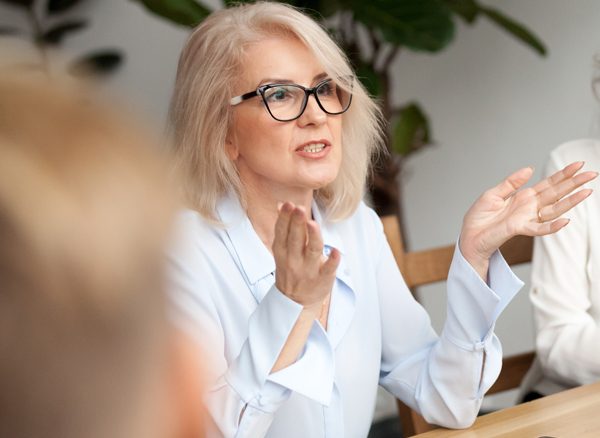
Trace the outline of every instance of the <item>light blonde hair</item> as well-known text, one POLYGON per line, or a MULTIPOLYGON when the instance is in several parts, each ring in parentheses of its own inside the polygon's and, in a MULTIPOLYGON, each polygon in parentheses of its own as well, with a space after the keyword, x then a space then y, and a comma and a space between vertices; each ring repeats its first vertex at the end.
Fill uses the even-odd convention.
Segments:
POLYGON ((148 150, 153 142, 116 113, 90 102, 89 95, 68 85, 33 84, 12 78, 0 78, 0 389, 0 436, 18 438, 41 436, 52 438, 156 436, 152 426, 161 402, 155 392, 165 357, 167 331, 163 277, 164 246, 175 207, 162 158, 148 150))
MULTIPOLYGON (((243 202, 243 190, 235 166, 225 153, 225 139, 233 118, 230 104, 237 78, 242 74, 245 48, 270 36, 293 36, 305 43, 330 77, 345 77, 353 74, 348 60, 341 50, 317 22, 293 7, 278 3, 258 2, 215 11, 192 32, 181 54, 170 111, 170 132, 174 141, 176 164, 186 176, 185 195, 189 206, 200 212, 205 218, 216 221, 215 208, 219 197, 232 189, 243 202)), ((325 208, 329 219, 340 220, 348 216, 355 210, 363 196, 367 177, 374 155, 382 150, 381 112, 359 81, 355 80, 353 86, 353 101, 348 111, 343 114, 342 132, 343 154, 340 172, 333 182, 317 191, 316 200, 325 208)))

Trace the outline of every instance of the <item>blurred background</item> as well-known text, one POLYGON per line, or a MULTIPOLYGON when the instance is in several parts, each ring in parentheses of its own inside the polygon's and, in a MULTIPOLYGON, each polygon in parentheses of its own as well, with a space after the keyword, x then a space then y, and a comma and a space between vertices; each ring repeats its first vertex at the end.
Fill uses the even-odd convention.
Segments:
MULTIPOLYGON (((499 11, 524 25, 535 39, 511 34, 510 27, 486 17, 468 22, 465 13, 455 10, 452 33, 443 35, 443 47, 435 50, 413 50, 402 47, 391 60, 387 72, 388 104, 405 110, 409 102, 418 102, 417 120, 428 122, 423 126, 403 126, 413 135, 403 147, 413 148, 398 166, 401 170, 398 178, 405 236, 410 250, 416 250, 451 243, 457 238, 464 212, 483 190, 494 185, 515 169, 529 165, 536 166, 535 181, 541 176, 548 152, 563 141, 599 135, 600 110, 590 85, 595 73, 594 58, 600 51, 600 2, 593 0, 481 0, 478 5, 499 11)), ((164 125, 179 53, 190 30, 148 10, 139 0, 111 0, 51 1, 55 9, 48 14, 46 2, 3 0, 0 4, 0 68, 32 70, 47 56, 60 49, 61 56, 45 65, 50 72, 98 70, 99 86, 131 103, 131 111, 141 112, 160 131, 164 125), (34 41, 44 46, 43 54, 30 40, 34 41)), ((507 355, 533 349, 533 325, 526 287, 500 318, 496 329, 507 355)), ((435 328, 440 330, 445 314, 444 285, 421 288, 420 299, 431 315, 435 328)), ((516 268, 518 275, 528 283, 529 267, 516 268)), ((383 403, 379 416, 394 412, 394 405, 383 403)), ((208 9, 223 7, 219 0, 201 2, 208 9)), ((359 45, 369 41, 369 34, 359 27, 359 45)), ((492 405, 511 402, 506 399, 485 402, 492 405)), ((147 0, 147 6, 161 2, 147 0)), ((468 6, 471 2, 453 3, 468 6)))

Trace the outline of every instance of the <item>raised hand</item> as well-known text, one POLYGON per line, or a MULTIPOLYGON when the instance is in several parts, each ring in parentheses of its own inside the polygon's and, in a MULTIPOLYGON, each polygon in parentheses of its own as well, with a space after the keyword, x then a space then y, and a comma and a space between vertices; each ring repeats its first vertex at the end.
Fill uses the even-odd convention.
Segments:
POLYGON ((318 309, 331 292, 335 277, 335 273, 340 261, 340 252, 333 248, 328 258, 323 255, 323 242, 318 224, 313 220, 309 220, 304 209, 290 202, 286 202, 281 206, 275 228, 275 235, 272 247, 276 266, 276 285, 279 290, 291 299, 306 307, 316 306, 318 309))
POLYGON ((568 224, 568 219, 559 217, 592 194, 592 189, 585 189, 572 193, 576 189, 597 177, 597 172, 590 171, 578 173, 585 163, 576 161, 530 188, 520 189, 532 177, 533 169, 529 167, 521 169, 511 175, 494 188, 488 190, 474 203, 465 216, 461 233, 460 248, 465 259, 485 278, 489 257, 505 242, 516 235, 539 236, 554 233, 568 224))

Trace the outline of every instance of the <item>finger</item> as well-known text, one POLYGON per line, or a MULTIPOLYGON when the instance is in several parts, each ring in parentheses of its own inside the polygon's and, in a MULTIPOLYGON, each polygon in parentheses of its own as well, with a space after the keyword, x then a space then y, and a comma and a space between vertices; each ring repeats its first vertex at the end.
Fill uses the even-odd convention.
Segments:
POLYGON ((504 180, 496 186, 490 190, 491 193, 504 199, 508 198, 516 191, 526 183, 531 177, 533 173, 533 167, 526 167, 521 169, 520 169, 510 175, 504 180))
POLYGON ((307 231, 306 226, 306 215, 303 208, 296 206, 292 212, 288 236, 287 237, 287 252, 289 257, 297 257, 299 261, 302 256, 303 256, 304 248, 306 244, 306 235, 307 231))
POLYGON ((539 210, 539 219, 543 222, 554 220, 565 213, 588 197, 593 191, 592 189, 583 189, 571 195, 552 205, 546 206, 539 210))
POLYGON ((558 231, 568 224, 570 220, 566 218, 561 218, 551 222, 547 222, 534 225, 531 229, 531 231, 526 234, 533 236, 541 236, 545 235, 552 234, 558 231))
POLYGON ((340 252, 333 247, 328 258, 321 267, 320 272, 323 275, 327 276, 334 275, 339 265, 341 258, 340 252))
POLYGON ((556 184, 552 184, 542 192, 538 193, 538 201, 540 205, 544 206, 555 203, 574 190, 597 177, 598 173, 593 171, 587 171, 571 177, 556 184))
POLYGON ((323 242, 318 224, 314 220, 310 220, 307 222, 308 238, 305 254, 308 262, 313 266, 318 267, 320 263, 323 252, 323 242))
POLYGON ((287 238, 289 231, 290 222, 291 218, 291 214, 294 209, 294 205, 289 202, 285 202, 279 209, 279 214, 275 226, 274 240, 272 246, 274 254, 282 252, 284 250, 287 243, 287 238))
POLYGON ((557 184, 566 179, 569 178, 575 174, 583 167, 584 163, 583 161, 578 161, 570 164, 534 185, 533 188, 536 192, 540 193, 542 192, 552 185, 557 184))

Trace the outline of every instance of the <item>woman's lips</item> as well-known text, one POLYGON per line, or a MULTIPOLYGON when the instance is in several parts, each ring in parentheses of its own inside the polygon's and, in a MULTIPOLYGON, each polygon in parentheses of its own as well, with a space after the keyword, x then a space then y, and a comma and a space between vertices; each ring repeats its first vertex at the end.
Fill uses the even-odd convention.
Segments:
POLYGON ((299 155, 303 157, 316 159, 321 158, 325 156, 330 152, 331 146, 329 142, 324 140, 320 140, 307 143, 303 145, 296 149, 296 151, 299 155))

